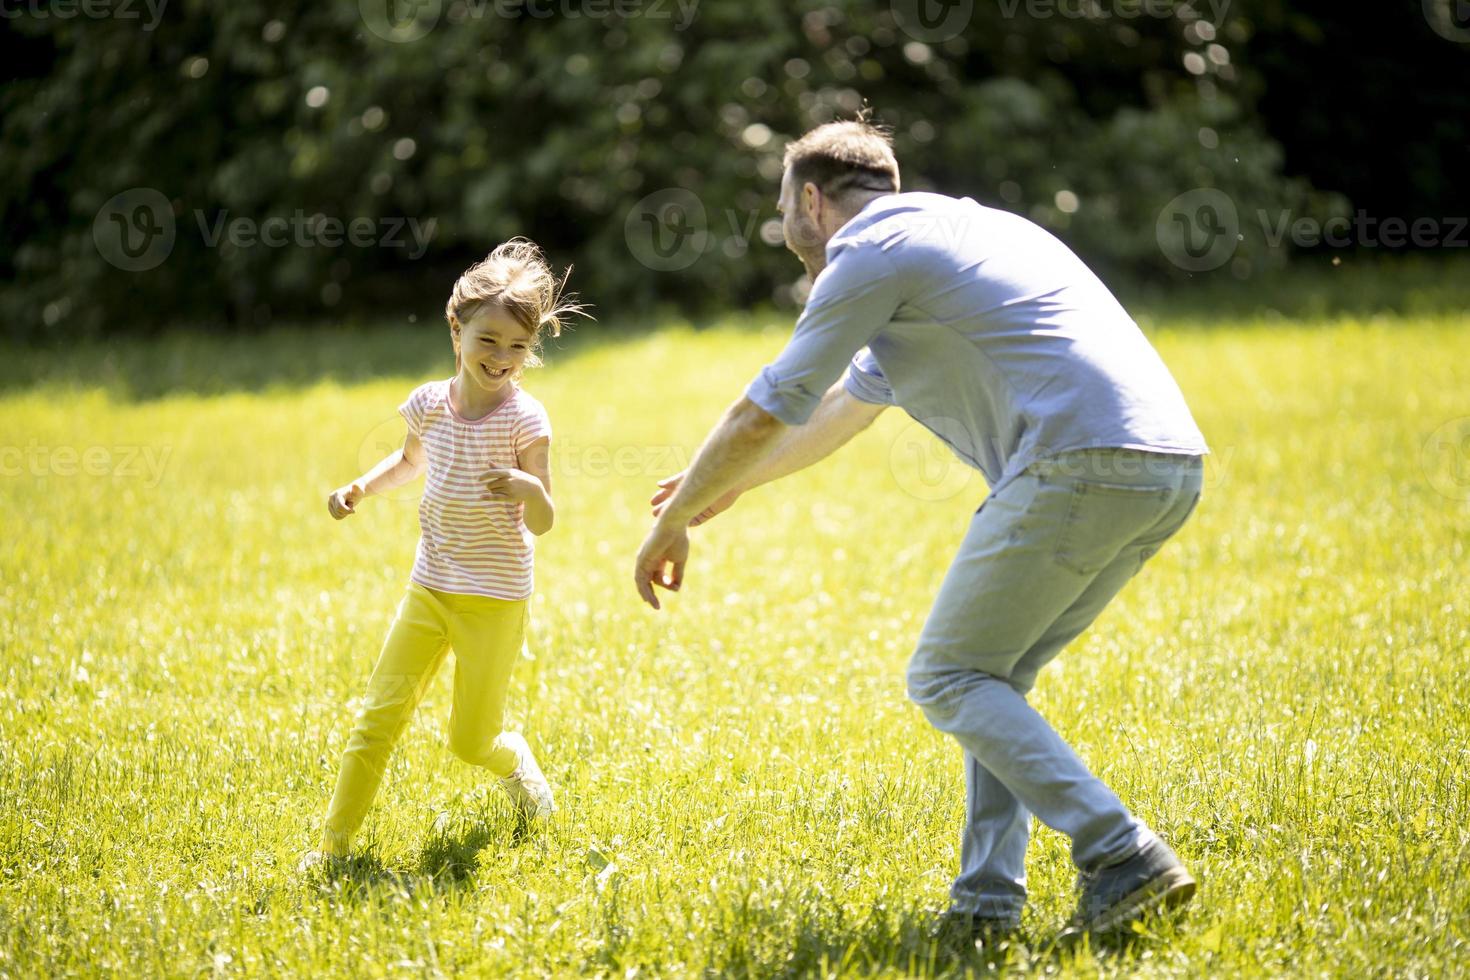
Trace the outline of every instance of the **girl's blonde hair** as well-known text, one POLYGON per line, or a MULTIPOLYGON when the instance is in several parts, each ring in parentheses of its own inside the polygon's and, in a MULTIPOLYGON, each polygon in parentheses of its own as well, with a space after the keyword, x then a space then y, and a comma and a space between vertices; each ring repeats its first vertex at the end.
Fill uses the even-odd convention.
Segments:
POLYGON ((556 277, 538 246, 525 238, 516 237, 498 246, 484 259, 468 268, 456 281, 446 308, 446 317, 453 329, 479 313, 486 304, 498 304, 531 334, 531 350, 524 364, 531 367, 540 366, 539 347, 543 330, 548 330, 554 338, 559 336, 568 316, 587 314, 574 295, 566 295, 563 290, 571 271, 569 266, 560 279, 556 277))

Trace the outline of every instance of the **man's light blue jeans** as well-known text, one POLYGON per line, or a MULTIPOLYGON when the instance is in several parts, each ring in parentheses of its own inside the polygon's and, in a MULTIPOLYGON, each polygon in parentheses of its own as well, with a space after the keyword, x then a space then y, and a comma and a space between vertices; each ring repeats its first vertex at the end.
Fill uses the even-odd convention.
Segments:
POLYGON ((964 751, 967 773, 967 819, 962 846, 961 872, 952 889, 953 910, 995 917, 1017 917, 1026 898, 1024 860, 1031 814, 1070 837, 1073 861, 1085 871, 1130 858, 1152 835, 1025 700, 1041 668, 1082 632, 1168 538, 1182 527, 1201 498, 1203 458, 1104 448, 1066 453, 1038 462, 987 499, 975 515, 926 622, 908 670, 908 694, 935 727, 956 737, 964 751))

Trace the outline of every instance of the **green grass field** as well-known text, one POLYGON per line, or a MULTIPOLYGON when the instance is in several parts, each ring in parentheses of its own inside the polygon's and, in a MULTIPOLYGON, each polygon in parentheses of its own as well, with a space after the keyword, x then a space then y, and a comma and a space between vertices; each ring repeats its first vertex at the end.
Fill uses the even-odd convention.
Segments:
POLYGON ((1044 674, 1032 700, 1138 813, 1168 836, 1202 882, 1192 913, 1121 950, 1050 950, 1073 900, 1064 838, 1038 827, 1031 849, 1027 939, 997 959, 952 957, 925 938, 957 866, 963 787, 959 753, 903 697, 903 667, 948 559, 985 488, 896 411, 823 466, 752 494, 696 535, 686 590, 656 615, 637 603, 630 575, 654 479, 678 469, 718 413, 783 342, 790 323, 772 316, 706 330, 572 337, 528 385, 553 414, 558 526, 540 545, 531 658, 519 665, 510 708, 559 790, 562 812, 540 837, 516 842, 501 793, 444 748, 450 684, 442 674, 401 744, 348 876, 298 881, 295 860, 313 842, 359 696, 410 567, 417 526, 412 492, 372 501, 340 525, 326 516, 325 497, 401 438, 394 408, 416 383, 451 371, 445 330, 431 326, 223 341, 177 338, 53 354, 10 368, 0 398, 0 577, 0 975, 602 975, 606 976, 955 975, 1005 968, 1084 975, 1465 975, 1470 972, 1470 713, 1466 693, 1470 480, 1470 335, 1457 315, 1180 324, 1154 334, 1215 450, 1200 512, 1094 626, 1044 674))

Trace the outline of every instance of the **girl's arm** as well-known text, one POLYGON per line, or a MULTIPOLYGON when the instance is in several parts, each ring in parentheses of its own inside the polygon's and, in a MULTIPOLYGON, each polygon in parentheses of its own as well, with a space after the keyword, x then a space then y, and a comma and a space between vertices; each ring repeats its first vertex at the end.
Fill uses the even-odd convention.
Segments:
POLYGON ((524 506, 524 524, 534 535, 544 535, 554 525, 555 509, 551 494, 551 481, 549 459, 549 438, 540 438, 518 454, 519 469, 493 469, 486 473, 486 499, 511 500, 520 501, 524 506))
POLYGON ((425 466, 426 458, 419 437, 411 431, 406 436, 403 447, 386 456, 371 469, 350 484, 334 491, 329 498, 329 511, 334 518, 339 520, 355 512, 357 503, 366 497, 390 491, 411 481, 421 475, 425 466))

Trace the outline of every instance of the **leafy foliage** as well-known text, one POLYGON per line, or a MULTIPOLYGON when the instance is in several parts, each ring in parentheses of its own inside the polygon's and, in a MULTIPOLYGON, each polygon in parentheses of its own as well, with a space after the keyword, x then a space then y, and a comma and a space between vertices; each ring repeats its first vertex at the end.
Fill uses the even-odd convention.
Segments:
MULTIPOLYGON (((1327 215, 1345 207, 1284 173, 1281 153, 1254 109, 1263 76, 1237 64, 1255 26, 1227 3, 1219 25, 1205 3, 1151 2, 1155 15, 1122 19, 1113 4, 1054 4, 1031 0, 949 5, 969 17, 939 33, 914 20, 915 3, 629 0, 579 4, 566 0, 424 0, 400 22, 382 14, 401 0, 212 4, 197 0, 93 6, 111 16, 62 15, 61 0, 13 18, 0 50, 11 76, 1 93, 0 310, 8 337, 160 326, 174 321, 241 326, 370 309, 433 313, 455 272, 509 235, 526 234, 578 269, 575 284, 602 309, 709 308, 792 301, 798 269, 769 226, 784 139, 868 103, 893 130, 910 185, 971 195, 1036 217, 1109 272, 1180 276, 1154 241, 1154 221, 1165 202, 1194 187, 1219 187, 1248 210, 1327 215), (673 187, 692 195, 704 213, 696 257, 674 270, 649 269, 629 241, 641 201, 673 187), (117 267, 100 244, 115 196, 141 187, 162 195, 155 221, 175 227, 174 243, 160 263, 134 271, 117 267)), ((1279 259, 1251 224, 1229 271, 1244 277, 1279 259)))

